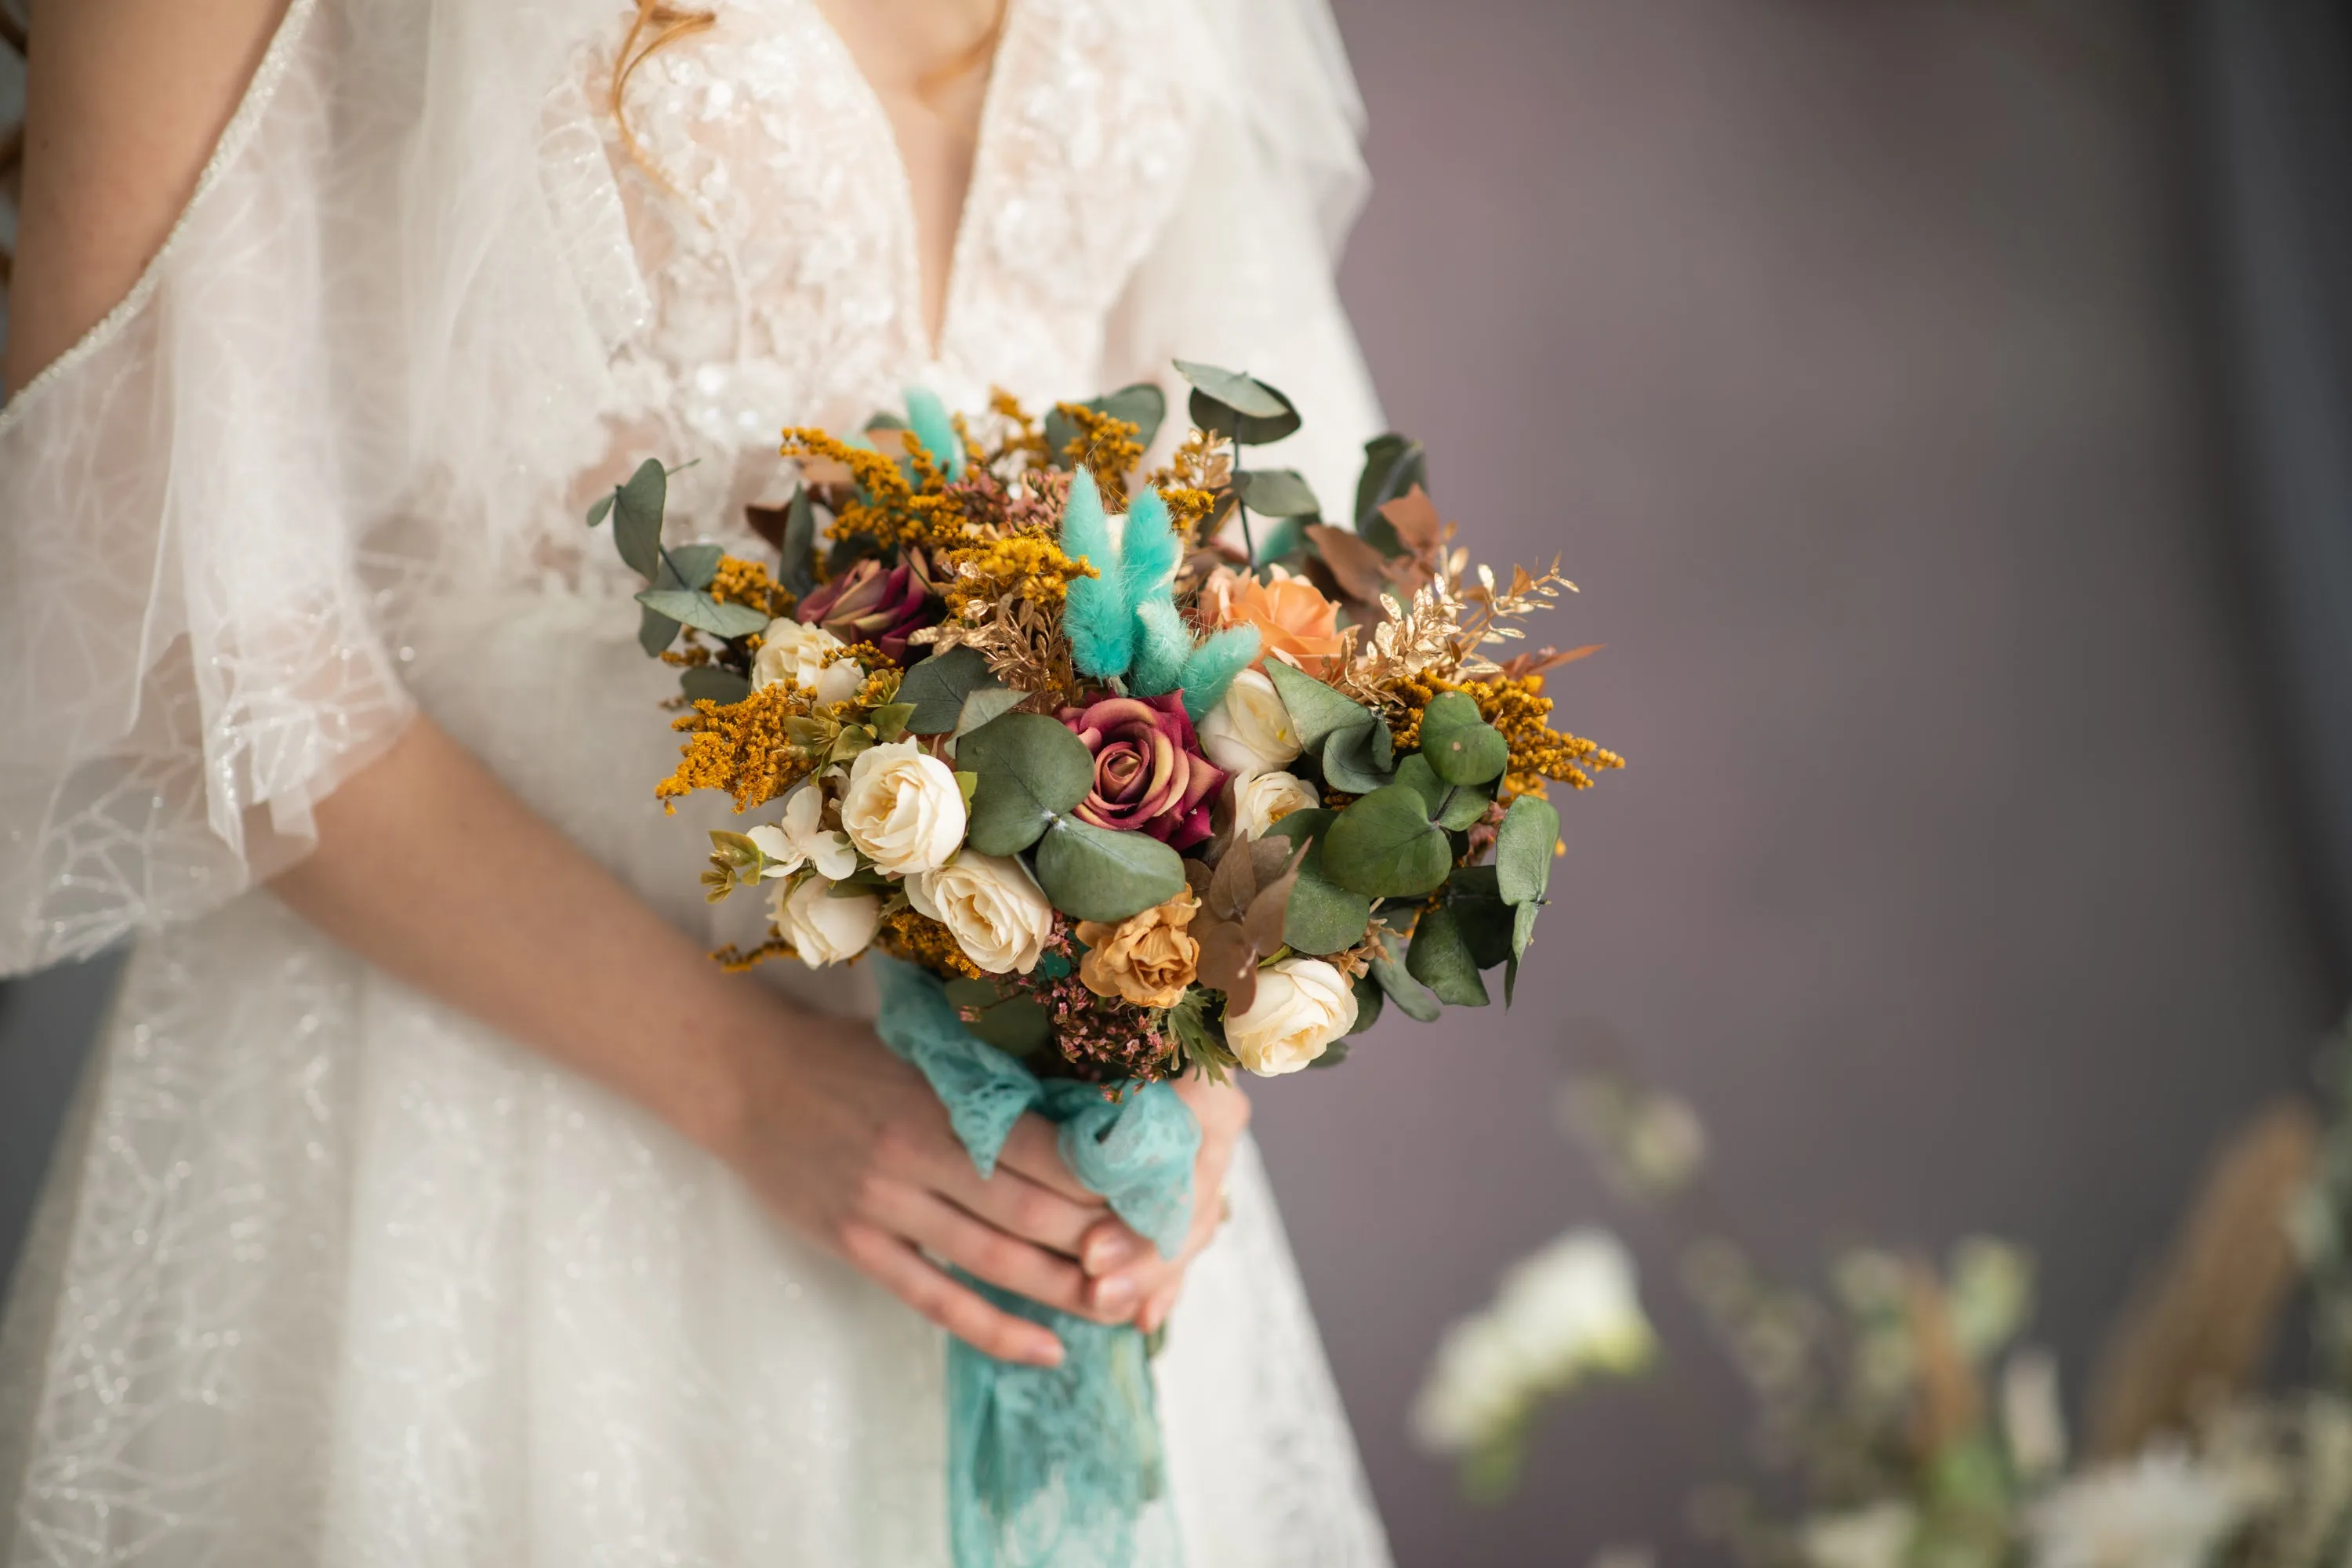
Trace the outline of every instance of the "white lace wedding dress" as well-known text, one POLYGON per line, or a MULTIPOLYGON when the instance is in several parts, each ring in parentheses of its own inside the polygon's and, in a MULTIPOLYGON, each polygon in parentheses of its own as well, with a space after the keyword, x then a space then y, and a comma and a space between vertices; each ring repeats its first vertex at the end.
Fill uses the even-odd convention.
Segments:
MULTIPOLYGON (((941 1341, 887 1296, 773 1224, 725 1170, 639 1111, 372 970, 253 889, 310 842, 310 807, 424 710, 698 939, 722 940, 696 888, 698 823, 652 803, 673 748, 656 705, 668 679, 635 647, 634 582, 579 521, 583 501, 646 456, 701 460, 673 487, 678 536, 741 537, 743 505, 785 493, 775 434, 786 422, 854 425, 919 381, 970 409, 998 382, 1036 405, 1165 374, 1171 353, 1247 367, 1291 391, 1310 418, 1286 458, 1339 496, 1378 416, 1329 282, 1332 254, 1360 191, 1353 93, 1320 0, 1013 0, 992 74, 940 342, 923 341, 909 196, 886 115, 810 0, 720 0, 717 27, 665 47, 631 84, 629 111, 657 179, 621 151, 605 87, 629 9, 616 0, 297 0, 166 247, 120 309, 0 415, 0 973, 139 936, 121 999, 79 1095, 0 1337, 0 1556, 12 1564, 943 1564, 941 1341)), ((1381 1563, 1386 1551, 1259 1164, 1244 1151, 1226 1232, 1195 1267, 1159 1373, 1187 1558, 1200 1565, 1381 1563)), ((856 972, 817 999, 858 1006, 856 972)))

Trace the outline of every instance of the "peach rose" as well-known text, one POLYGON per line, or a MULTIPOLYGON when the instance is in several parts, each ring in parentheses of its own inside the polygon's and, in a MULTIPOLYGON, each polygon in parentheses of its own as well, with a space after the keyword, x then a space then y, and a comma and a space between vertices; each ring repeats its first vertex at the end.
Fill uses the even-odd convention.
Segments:
POLYGON ((1252 668, 1262 668, 1267 655, 1282 655, 1306 673, 1320 677, 1344 647, 1337 625, 1338 606, 1307 581, 1277 566, 1269 568, 1273 581, 1263 584, 1221 566, 1202 587, 1202 603, 1219 626, 1251 625, 1260 632, 1261 657, 1252 668))
POLYGON ((1172 1007, 1197 974, 1198 942, 1185 929, 1201 906, 1189 886, 1171 900, 1117 923, 1082 921, 1076 928, 1076 936, 1090 949, 1081 962, 1080 979, 1092 993, 1104 997, 1120 997, 1141 1007, 1172 1007))

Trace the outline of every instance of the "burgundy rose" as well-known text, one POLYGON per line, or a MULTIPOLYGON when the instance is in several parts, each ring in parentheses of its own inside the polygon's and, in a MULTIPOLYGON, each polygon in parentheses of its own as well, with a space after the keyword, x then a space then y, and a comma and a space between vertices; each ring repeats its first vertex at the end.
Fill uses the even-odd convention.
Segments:
POLYGON ((1179 692, 1153 698, 1115 697, 1061 710, 1058 716, 1096 757, 1094 787, 1075 813, 1083 820, 1107 829, 1140 831, 1181 850, 1210 837, 1212 807, 1227 774, 1204 758, 1179 692))
POLYGON ((895 662, 907 663, 908 636, 938 621, 944 613, 920 551, 904 552, 897 564, 887 569, 875 558, 862 560, 847 572, 814 590, 794 608, 794 618, 804 624, 817 624, 846 644, 872 643, 895 662))

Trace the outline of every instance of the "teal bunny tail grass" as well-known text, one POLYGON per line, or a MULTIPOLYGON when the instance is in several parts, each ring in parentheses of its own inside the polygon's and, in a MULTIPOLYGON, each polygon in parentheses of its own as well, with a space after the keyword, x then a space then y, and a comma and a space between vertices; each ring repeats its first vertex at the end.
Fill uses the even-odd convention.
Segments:
POLYGON ((914 386, 904 390, 909 427, 922 446, 941 464, 950 479, 962 479, 965 472, 964 459, 950 416, 940 398, 928 388, 914 386))
POLYGON ((1124 675, 1132 663, 1135 626, 1122 591, 1120 564, 1112 546, 1107 516, 1094 479, 1082 466, 1074 473, 1061 523, 1061 549, 1073 560, 1084 558, 1100 573, 1099 577, 1073 579, 1068 585, 1063 626, 1073 647, 1073 660, 1079 672, 1100 679, 1124 675))
POLYGON ((1146 486, 1131 500, 1120 542, 1122 590, 1130 613, 1140 615, 1147 605, 1170 598, 1170 584, 1181 557, 1181 547, 1172 529, 1167 507, 1157 490, 1146 486))
POLYGON ((1195 723, 1221 702, 1235 677, 1258 658, 1259 637, 1255 626, 1229 627, 1213 634, 1188 656, 1184 663, 1181 680, 1186 711, 1195 723))
POLYGON ((1171 597, 1164 595, 1141 605, 1136 616, 1137 644, 1129 687, 1138 696, 1159 696, 1176 689, 1182 684, 1185 663, 1195 647, 1192 636, 1171 597))

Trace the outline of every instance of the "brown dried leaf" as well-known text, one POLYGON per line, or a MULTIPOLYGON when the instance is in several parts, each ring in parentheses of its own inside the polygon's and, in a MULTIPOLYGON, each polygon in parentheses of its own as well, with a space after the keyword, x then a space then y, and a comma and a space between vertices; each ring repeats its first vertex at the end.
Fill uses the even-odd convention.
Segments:
POLYGON ((1200 946, 1196 972, 1201 983, 1226 993, 1234 1008, 1245 1011, 1255 993, 1255 954, 1242 926, 1234 921, 1212 919, 1204 921, 1196 917, 1193 926, 1200 946))
POLYGON ((1204 900, 1213 913, 1223 920, 1240 920, 1259 888, 1253 856, 1242 844, 1229 848, 1217 866, 1204 900))
POLYGON ((1325 564, 1349 598, 1369 604, 1376 601, 1388 581, 1388 562, 1378 550, 1352 532, 1326 524, 1312 524, 1305 531, 1316 543, 1325 564))
POLYGON ((1401 540, 1417 553, 1435 549, 1443 538, 1443 522, 1433 504, 1422 487, 1416 484, 1405 495, 1383 503, 1380 509, 1381 513, 1397 531, 1401 540))
POLYGON ((1297 880, 1297 871, 1294 868, 1262 889, 1251 901, 1244 924, 1244 930, 1255 954, 1270 953, 1282 945, 1287 906, 1297 880))
POLYGON ((1605 645, 1582 645, 1564 651, 1549 647, 1518 654, 1499 666, 1506 679, 1517 679, 1547 673, 1550 670, 1581 659, 1600 651, 1605 645))

